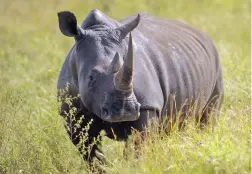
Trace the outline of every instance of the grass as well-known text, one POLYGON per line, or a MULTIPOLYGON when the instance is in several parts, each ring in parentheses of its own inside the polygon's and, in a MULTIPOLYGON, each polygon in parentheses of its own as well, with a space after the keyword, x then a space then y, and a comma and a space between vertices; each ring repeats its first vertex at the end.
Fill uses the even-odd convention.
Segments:
POLYGON ((56 98, 56 85, 58 74, 67 53, 73 43, 72 39, 64 37, 58 29, 57 12, 61 10, 72 10, 76 15, 80 23, 92 9, 97 8, 116 19, 120 19, 138 12, 145 11, 163 17, 182 20, 206 32, 214 41, 220 53, 224 70, 225 86, 225 95, 223 108, 217 129, 213 132, 207 131, 199 132, 191 125, 183 132, 174 131, 172 134, 161 139, 159 135, 153 134, 143 145, 142 154, 138 160, 132 157, 128 160, 122 159, 123 144, 104 138, 104 148, 110 162, 111 166, 101 166, 109 173, 227 173, 251 173, 251 131, 251 97, 250 22, 250 0, 239 1, 233 0, 190 0, 186 1, 180 0, 175 1, 167 0, 134 0, 130 1, 110 0, 105 1, 99 0, 77 0, 69 1, 59 0, 31 1, 21 0, 12 1, 1 0, 0 13, 0 126, 0 173, 37 173, 89 173, 85 162, 83 162, 78 152, 69 140, 63 125, 63 119, 58 116, 56 98))

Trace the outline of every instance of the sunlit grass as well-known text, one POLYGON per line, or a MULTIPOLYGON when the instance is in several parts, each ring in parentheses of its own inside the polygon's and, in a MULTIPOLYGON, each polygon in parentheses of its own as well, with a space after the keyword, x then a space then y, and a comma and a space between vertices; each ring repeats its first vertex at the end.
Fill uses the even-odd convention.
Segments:
POLYGON ((214 131, 199 131, 190 123, 184 132, 174 131, 171 135, 166 135, 162 138, 157 134, 151 134, 151 138, 143 143, 140 157, 136 160, 131 153, 128 160, 123 158, 123 152, 124 144, 104 138, 103 147, 109 161, 109 166, 101 166, 109 173, 250 173, 251 158, 250 158, 251 100, 250 19, 250 1, 246 0, 241 1, 229 0, 220 1, 196 0, 183 1, 157 0, 134 0, 130 1, 110 0, 105 1, 97 0, 82 1, 78 0, 68 1, 61 0, 31 1, 20 0, 12 1, 2 0, 0 8, 0 104, 0 172, 13 173, 81 173, 88 172, 86 164, 68 138, 64 127, 62 118, 58 115, 58 108, 56 100, 56 84, 58 75, 66 55, 74 41, 62 35, 58 29, 57 12, 61 10, 70 10, 75 13, 80 24, 92 9, 97 8, 116 19, 120 19, 133 14, 144 11, 163 17, 174 19, 179 19, 205 31, 213 40, 219 51, 224 70, 225 96, 224 103, 218 126, 214 131))

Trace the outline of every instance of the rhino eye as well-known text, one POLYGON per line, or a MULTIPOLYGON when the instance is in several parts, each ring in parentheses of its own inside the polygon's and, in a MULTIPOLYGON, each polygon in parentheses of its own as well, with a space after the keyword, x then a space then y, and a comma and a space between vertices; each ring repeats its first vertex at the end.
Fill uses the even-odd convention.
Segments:
POLYGON ((93 76, 90 75, 89 77, 89 81, 93 81, 93 76))
POLYGON ((88 78, 88 87, 90 88, 94 87, 96 81, 93 76, 90 75, 88 78))

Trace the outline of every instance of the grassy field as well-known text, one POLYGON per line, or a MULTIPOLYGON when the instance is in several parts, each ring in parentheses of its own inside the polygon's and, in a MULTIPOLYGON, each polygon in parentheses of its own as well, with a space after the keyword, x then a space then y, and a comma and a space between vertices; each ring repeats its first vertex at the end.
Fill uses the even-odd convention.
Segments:
POLYGON ((149 174, 178 173, 251 173, 251 150, 250 146, 251 114, 251 101, 250 18, 250 0, 244 0, 179 0, 175 1, 169 0, 134 0, 130 1, 112 0, 74 0, 70 1, 62 0, 48 0, 42 1, 28 0, 1 0, 0 13, 0 155, 0 173, 89 173, 85 162, 83 162, 78 152, 69 140, 65 131, 62 120, 57 111, 56 92, 56 83, 59 72, 66 55, 74 41, 70 38, 64 37, 58 29, 57 12, 61 10, 72 10, 76 15, 80 23, 92 9, 97 8, 116 19, 120 19, 133 14, 144 11, 163 17, 181 20, 201 29, 212 37, 220 53, 223 65, 225 82, 225 96, 223 108, 218 127, 214 132, 207 131, 199 132, 191 125, 183 132, 174 131, 172 134, 161 139, 158 135, 152 135, 151 139, 143 144, 142 154, 138 160, 132 157, 128 160, 122 159, 123 144, 106 139, 104 141, 104 148, 111 166, 101 166, 109 173, 144 173, 149 174))

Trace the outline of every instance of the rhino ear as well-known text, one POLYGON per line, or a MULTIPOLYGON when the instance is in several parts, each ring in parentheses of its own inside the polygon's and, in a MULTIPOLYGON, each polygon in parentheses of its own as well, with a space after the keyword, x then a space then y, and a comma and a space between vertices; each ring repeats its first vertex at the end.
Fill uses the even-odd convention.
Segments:
POLYGON ((131 21, 127 23, 122 26, 119 27, 115 29, 117 33, 119 33, 120 38, 123 39, 127 36, 126 35, 137 27, 140 21, 140 14, 138 14, 136 18, 131 21))
POLYGON ((60 31, 66 36, 71 37, 78 36, 81 32, 80 33, 79 28, 77 24, 77 20, 74 14, 68 11, 61 11, 63 12, 58 12, 58 19, 60 31))

